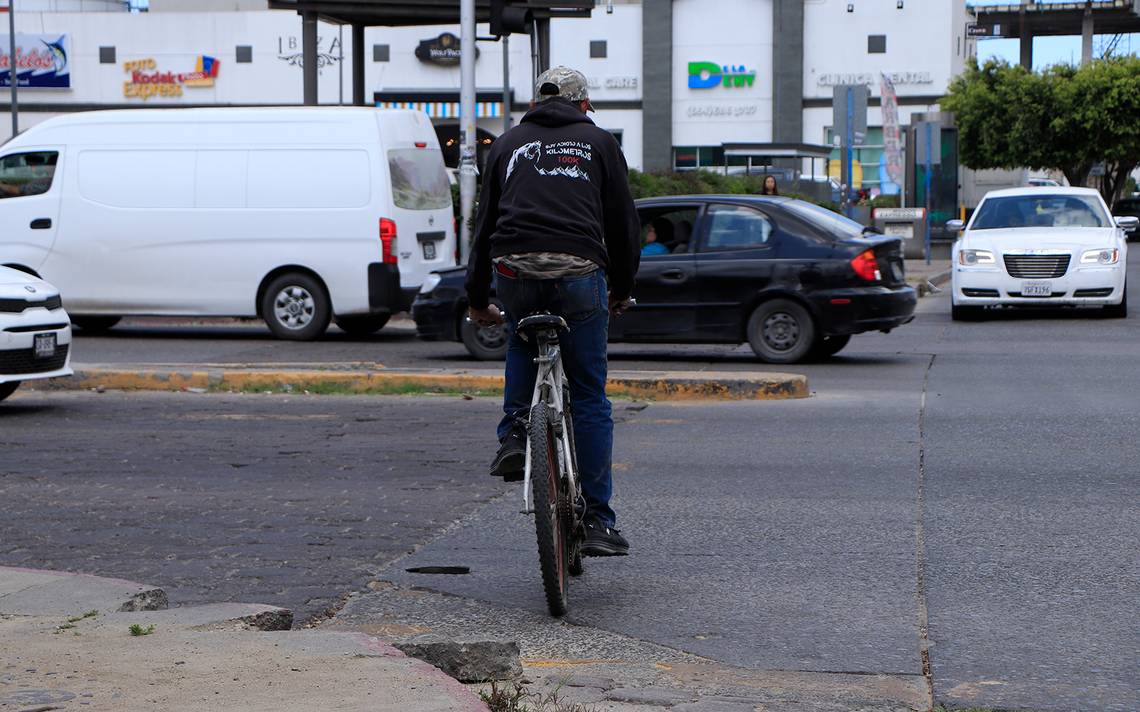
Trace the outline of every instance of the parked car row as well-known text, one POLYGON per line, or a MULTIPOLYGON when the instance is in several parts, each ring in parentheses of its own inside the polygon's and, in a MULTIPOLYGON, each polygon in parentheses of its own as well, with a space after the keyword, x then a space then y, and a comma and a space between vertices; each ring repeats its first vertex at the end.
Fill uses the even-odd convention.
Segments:
MULTIPOLYGON (((870 331, 887 332, 914 319, 916 291, 906 284, 901 240, 870 233, 861 224, 804 201, 778 197, 701 195, 645 199, 636 202, 646 242, 636 282, 636 305, 610 325, 611 342, 666 343, 748 343, 759 359, 771 363, 794 363, 810 357, 832 355, 846 346, 852 335, 870 331)), ((419 335, 424 338, 462 341, 473 357, 496 360, 505 356, 506 336, 501 328, 481 328, 467 320, 462 268, 440 271, 426 281, 412 308, 419 335)))

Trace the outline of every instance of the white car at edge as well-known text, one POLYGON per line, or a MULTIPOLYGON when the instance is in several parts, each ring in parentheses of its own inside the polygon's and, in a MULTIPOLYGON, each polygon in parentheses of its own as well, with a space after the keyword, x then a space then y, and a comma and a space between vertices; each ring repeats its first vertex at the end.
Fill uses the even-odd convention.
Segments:
POLYGON ((986 306, 1101 306, 1110 316, 1125 317, 1127 312, 1126 286, 1127 244, 1124 231, 1136 225, 1137 217, 1113 217, 1099 193, 1094 189, 1062 187, 1030 187, 987 192, 966 226, 957 220, 949 221, 946 227, 963 232, 952 248, 952 317, 955 321, 982 318, 986 306))
POLYGON ((21 271, 0 267, 0 402, 16 391, 22 381, 52 378, 71 375, 70 360, 71 330, 69 317, 63 307, 58 290, 46 282, 21 271))

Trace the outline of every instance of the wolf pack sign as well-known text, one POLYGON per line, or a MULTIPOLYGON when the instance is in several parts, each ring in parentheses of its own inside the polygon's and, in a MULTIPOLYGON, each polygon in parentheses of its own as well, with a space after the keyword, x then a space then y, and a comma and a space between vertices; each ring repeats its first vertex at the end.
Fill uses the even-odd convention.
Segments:
POLYGON ((0 34, 0 87, 7 87, 11 86, 14 65, 17 79, 17 86, 21 88, 70 88, 69 37, 65 34, 16 34, 15 59, 9 54, 9 36, 0 34))

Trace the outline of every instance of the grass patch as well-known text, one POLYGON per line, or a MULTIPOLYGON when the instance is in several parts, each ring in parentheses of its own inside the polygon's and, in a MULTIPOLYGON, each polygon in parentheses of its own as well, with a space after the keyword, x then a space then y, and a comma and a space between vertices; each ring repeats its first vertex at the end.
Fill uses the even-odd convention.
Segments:
POLYGON ((76 623, 88 618, 92 618, 98 615, 98 610, 90 610, 78 616, 69 617, 67 620, 68 623, 76 623))
POLYGON ((491 682, 490 689, 480 692, 480 698, 490 708, 491 712, 595 712, 595 708, 576 703, 565 702, 558 697, 559 688, 546 693, 531 693, 522 683, 515 683, 500 688, 496 682, 491 682))
POLYGON ((316 381, 297 385, 285 384, 247 384, 237 388, 224 384, 210 387, 210 392, 221 393, 331 395, 389 395, 467 397, 502 397, 502 390, 479 388, 469 389, 427 385, 397 381, 381 382, 364 385, 344 382, 326 381, 316 381))
POLYGON ((129 628, 129 632, 131 636, 136 637, 149 635, 155 632, 156 626, 153 624, 145 627, 139 624, 131 624, 129 628))

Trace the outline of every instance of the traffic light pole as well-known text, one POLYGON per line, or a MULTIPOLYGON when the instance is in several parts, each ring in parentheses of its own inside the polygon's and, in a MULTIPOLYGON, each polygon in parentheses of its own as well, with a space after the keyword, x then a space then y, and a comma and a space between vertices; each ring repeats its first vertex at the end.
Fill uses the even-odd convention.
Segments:
POLYGON ((466 263, 471 250, 472 229, 470 224, 473 212, 476 183, 476 109, 475 100, 476 20, 474 0, 461 0, 460 7, 461 32, 460 49, 461 90, 460 95, 460 128, 459 132, 460 148, 459 177, 460 199, 460 224, 459 245, 461 263, 466 263))
POLYGON ((503 62, 503 102, 502 106, 503 118, 503 131, 504 133, 511 128, 511 114, 510 71, 509 35, 503 35, 502 40, 503 62))

